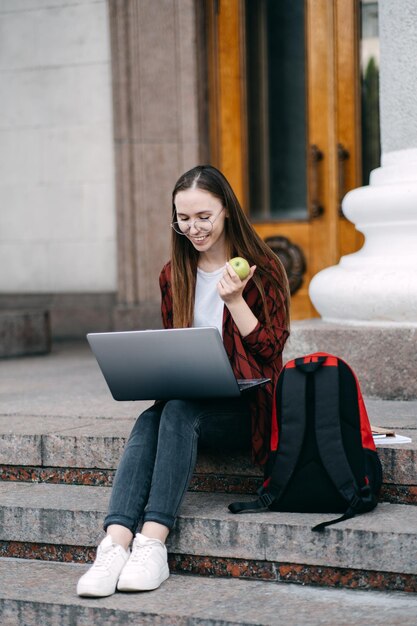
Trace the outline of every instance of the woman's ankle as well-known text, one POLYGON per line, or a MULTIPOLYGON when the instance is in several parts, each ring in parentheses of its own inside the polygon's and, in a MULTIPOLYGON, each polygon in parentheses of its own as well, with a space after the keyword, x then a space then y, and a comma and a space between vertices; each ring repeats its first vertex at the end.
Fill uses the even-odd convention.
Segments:
POLYGON ((106 532, 108 533, 106 534, 111 536, 113 542, 117 544, 122 546, 126 550, 127 550, 133 538, 133 534, 130 530, 123 526, 117 524, 113 524, 108 526, 106 532))
POLYGON ((156 539, 164 543, 166 540, 170 531, 169 528, 157 522, 149 521, 150 522, 145 522, 141 530, 141 534, 148 538, 152 539, 156 539))

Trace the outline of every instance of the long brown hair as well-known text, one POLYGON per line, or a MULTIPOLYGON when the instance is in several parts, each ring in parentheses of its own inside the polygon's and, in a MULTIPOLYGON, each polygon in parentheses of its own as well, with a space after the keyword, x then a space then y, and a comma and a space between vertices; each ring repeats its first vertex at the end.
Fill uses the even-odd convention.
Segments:
MULTIPOLYGON (((287 327, 289 326, 289 310, 290 296, 287 275, 281 262, 266 243, 257 235, 243 211, 237 198, 225 176, 215 167, 208 165, 199 165, 188 171, 179 178, 172 193, 172 222, 177 220, 175 201, 176 195, 181 191, 193 188, 197 188, 208 192, 220 200, 228 215, 225 221, 225 235, 229 256, 240 256, 247 259, 251 266, 255 264, 257 268, 253 278, 263 300, 266 322, 270 322, 261 278, 264 276, 272 285, 277 294, 281 293, 287 327), (272 260, 276 268, 277 277, 271 272, 267 260, 272 260)), ((171 267, 174 327, 187 327, 192 325, 194 314, 194 299, 198 258, 199 254, 187 237, 179 234, 172 230, 171 249, 171 267)))

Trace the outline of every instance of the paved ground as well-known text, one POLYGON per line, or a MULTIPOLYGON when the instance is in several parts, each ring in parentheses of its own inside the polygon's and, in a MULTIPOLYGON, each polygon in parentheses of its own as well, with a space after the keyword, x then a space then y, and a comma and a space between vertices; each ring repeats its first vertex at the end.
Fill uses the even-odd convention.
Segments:
POLYGON ((99 368, 86 342, 74 342, 70 343, 56 343, 49 355, 22 357, 0 360, 0 415, 37 416, 59 418, 69 417, 122 418, 137 416, 151 402, 116 402, 111 395, 99 368))

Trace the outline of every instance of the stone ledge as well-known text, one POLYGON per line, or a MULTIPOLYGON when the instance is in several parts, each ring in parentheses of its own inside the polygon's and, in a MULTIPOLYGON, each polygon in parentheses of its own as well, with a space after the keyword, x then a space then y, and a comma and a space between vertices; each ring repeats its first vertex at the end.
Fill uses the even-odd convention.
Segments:
MULTIPOLYGON (((311 585, 318 587, 328 587, 349 589, 389 591, 413 593, 417 592, 417 577, 411 574, 403 574, 396 572, 382 572, 374 571, 267 561, 179 554, 170 552, 167 557, 171 574, 234 579, 240 579, 248 581, 264 581, 269 583, 311 585)), ((96 555, 96 547, 87 548, 80 546, 73 546, 0 541, 0 570, 1 568, 1 559, 20 559, 62 563, 92 564, 96 555)))
POLYGON ((220 579, 173 575, 157 590, 150 593, 135 594, 117 593, 111 597, 98 599, 77 598, 75 591, 77 580, 86 568, 82 565, 3 559, 0 563, 0 578, 4 583, 0 598, 0 622, 9 626, 49 624, 111 624, 117 626, 128 624, 154 625, 237 626, 269 626, 277 624, 312 626, 333 626, 337 624, 385 626, 411 626, 415 623, 416 600, 412 595, 400 593, 338 589, 326 589, 260 581, 220 579))
POLYGON ((0 358, 12 357, 28 355, 36 355, 49 353, 51 349, 51 341, 50 318, 48 311, 40 310, 10 310, 10 311, 0 311, 0 358))
POLYGON ((335 518, 334 514, 260 513, 233 516, 226 509, 231 500, 231 495, 188 494, 181 511, 177 526, 169 540, 170 551, 177 553, 267 560, 291 563, 417 574, 417 564, 414 557, 417 546, 415 530, 417 526, 417 509, 411 506, 382 503, 372 512, 328 528, 324 534, 314 533, 310 530, 316 523, 335 518))
MULTIPOLYGON (((0 465, 0 481, 39 483, 111 487, 114 479, 115 470, 107 469, 98 469, 47 467, 0 465)), ((212 473, 194 473, 188 491, 211 493, 246 494, 256 494, 262 482, 262 474, 252 476, 212 473)), ((417 505, 417 485, 409 484, 399 484, 387 481, 383 483, 379 498, 380 502, 389 502, 399 504, 408 504, 417 505)), ((409 480, 415 480, 412 475, 409 480)))
MULTIPOLYGON (((332 514, 259 513, 246 515, 233 515, 227 511, 227 505, 237 498, 230 495, 187 493, 176 527, 169 538, 169 549, 171 553, 237 559, 264 560, 298 564, 417 574, 415 555, 417 551, 417 508, 412 506, 382 503, 374 511, 331 527, 324 534, 312 533, 311 527, 319 522, 334 518, 332 514)), ((0 483, 0 514, 2 521, 0 540, 4 542, 24 542, 92 547, 96 545, 102 536, 101 526, 111 490, 101 487, 81 487, 62 485, 0 483)))
POLYGON ((417 370, 417 328, 376 325, 354 325, 330 323, 317 319, 292 322, 291 335, 284 350, 284 358, 287 360, 317 351, 328 352, 344 359, 354 370, 359 380, 363 394, 386 399, 408 400, 417 398, 417 378, 415 374, 417 370))
MULTIPOLYGON (((33 417, 29 419, 15 418, 14 426, 10 417, 0 417, 0 465, 21 467, 24 473, 24 466, 38 468, 38 473, 44 468, 50 470, 57 468, 75 472, 77 470, 96 470, 96 475, 117 468, 129 433, 134 421, 121 419, 114 423, 98 419, 72 419, 54 420, 50 418, 33 417)), ((384 483, 399 485, 417 485, 417 431, 407 428, 396 428, 397 433, 412 437, 412 442, 407 444, 387 445, 379 445, 377 449, 383 466, 384 483)), ((199 454, 195 472, 202 477, 219 476, 234 478, 240 477, 242 483, 246 479, 261 482, 262 474, 260 469, 252 465, 248 454, 205 452, 199 454)), ((384 425, 384 420, 378 420, 378 425, 384 425)), ((397 421, 402 422, 401 416, 397 421)))
POLYGON ((113 326, 112 313, 117 295, 113 292, 95 292, 93 293, 66 293, 0 294, 0 309, 4 311, 9 310, 49 310, 51 320, 51 333, 53 340, 84 339, 86 332, 103 332, 112 330, 113 326))

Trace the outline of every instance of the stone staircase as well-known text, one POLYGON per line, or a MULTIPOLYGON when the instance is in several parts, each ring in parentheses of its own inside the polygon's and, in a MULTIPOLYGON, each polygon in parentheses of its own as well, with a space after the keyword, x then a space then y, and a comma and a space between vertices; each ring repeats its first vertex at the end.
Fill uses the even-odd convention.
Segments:
POLYGON ((385 474, 380 504, 373 512, 327 529, 324 534, 311 533, 311 526, 331 516, 321 514, 261 513, 233 517, 226 509, 229 502, 251 496, 262 481, 260 473, 245 456, 201 455, 177 524, 169 539, 170 568, 174 574, 159 590, 150 594, 117 594, 111 598, 96 600, 79 599, 75 593, 76 581, 95 554, 95 548, 102 535, 101 525, 107 504, 114 471, 135 418, 148 403, 114 403, 92 357, 85 345, 56 346, 49 356, 0 361, 0 579, 0 623, 5 625, 30 624, 292 624, 414 624, 417 608, 417 512, 416 401, 366 399, 371 422, 411 436, 413 443, 378 447, 385 474))

